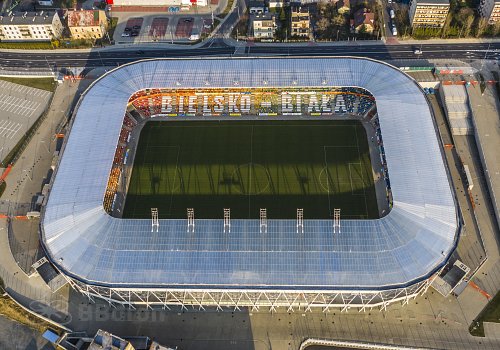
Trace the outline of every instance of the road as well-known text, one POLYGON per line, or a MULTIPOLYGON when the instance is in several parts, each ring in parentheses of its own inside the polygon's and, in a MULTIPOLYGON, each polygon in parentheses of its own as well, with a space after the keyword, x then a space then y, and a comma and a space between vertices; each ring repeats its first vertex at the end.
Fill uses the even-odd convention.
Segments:
POLYGON ((13 69, 20 70, 45 69, 49 67, 84 67, 115 66, 147 58, 199 57, 222 56, 250 56, 254 57, 274 55, 281 56, 354 56, 365 57, 382 60, 417 59, 421 60, 432 59, 461 59, 466 60, 485 59, 500 59, 500 43, 459 43, 455 44, 391 45, 347 45, 343 46, 309 45, 292 46, 284 45, 249 46, 238 50, 234 47, 226 44, 219 38, 200 48, 172 49, 131 49, 127 51, 123 50, 62 53, 64 52, 20 52, 4 51, 0 52, 0 69, 13 69), (415 48, 421 48, 423 54, 418 56, 414 54, 415 48))

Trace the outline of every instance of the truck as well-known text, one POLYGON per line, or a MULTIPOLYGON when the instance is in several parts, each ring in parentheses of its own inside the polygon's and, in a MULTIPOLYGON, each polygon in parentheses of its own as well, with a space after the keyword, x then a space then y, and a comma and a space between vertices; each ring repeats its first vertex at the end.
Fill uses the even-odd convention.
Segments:
POLYGON ((390 9, 390 18, 393 19, 395 18, 395 13, 393 9, 390 9))

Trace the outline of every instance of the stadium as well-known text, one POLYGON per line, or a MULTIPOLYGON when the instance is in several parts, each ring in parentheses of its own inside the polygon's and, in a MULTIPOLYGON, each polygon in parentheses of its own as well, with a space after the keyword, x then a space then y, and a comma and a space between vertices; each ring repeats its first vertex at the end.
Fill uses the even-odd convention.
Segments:
POLYGON ((124 65, 105 74, 88 88, 77 105, 52 181, 48 201, 42 212, 41 241, 48 257, 74 288, 86 295, 129 306, 200 308, 301 309, 384 309, 393 301, 405 304, 426 290, 455 248, 461 228, 459 211, 431 108, 417 82, 394 67, 371 59, 349 58, 267 59, 147 60, 124 65))

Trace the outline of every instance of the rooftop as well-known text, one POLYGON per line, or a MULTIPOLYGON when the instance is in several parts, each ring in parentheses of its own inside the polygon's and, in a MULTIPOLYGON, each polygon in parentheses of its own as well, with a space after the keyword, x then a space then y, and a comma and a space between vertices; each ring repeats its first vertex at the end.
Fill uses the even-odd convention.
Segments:
POLYGON ((78 10, 76 11, 68 11, 67 14, 68 26, 73 27, 80 27, 99 26, 102 21, 106 19, 104 11, 94 10, 78 10))
POLYGON ((0 25, 30 25, 51 24, 55 15, 58 14, 54 11, 43 11, 39 12, 15 12, 5 13, 0 16, 0 25))
POLYGON ((251 15, 251 17, 253 20, 254 21, 262 21, 271 20, 275 19, 275 15, 274 15, 270 13, 265 13, 267 14, 259 14, 251 15))

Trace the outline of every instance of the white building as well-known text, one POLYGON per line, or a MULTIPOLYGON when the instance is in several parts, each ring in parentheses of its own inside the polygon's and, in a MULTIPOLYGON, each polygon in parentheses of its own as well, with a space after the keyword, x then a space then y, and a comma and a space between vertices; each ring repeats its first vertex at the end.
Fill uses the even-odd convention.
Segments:
POLYGON ((487 18, 489 22, 489 24, 493 24, 499 21, 500 19, 500 0, 481 0, 480 4, 478 9, 481 16, 487 18))
POLYGON ((274 38, 274 35, 277 27, 276 23, 276 19, 274 15, 268 14, 258 14, 252 16, 252 24, 255 38, 264 39, 270 39, 274 38))
POLYGON ((36 12, 12 12, 7 15, 0 16, 0 41, 48 41, 59 38, 62 34, 63 29, 63 25, 56 11, 41 11, 40 13, 36 12))

